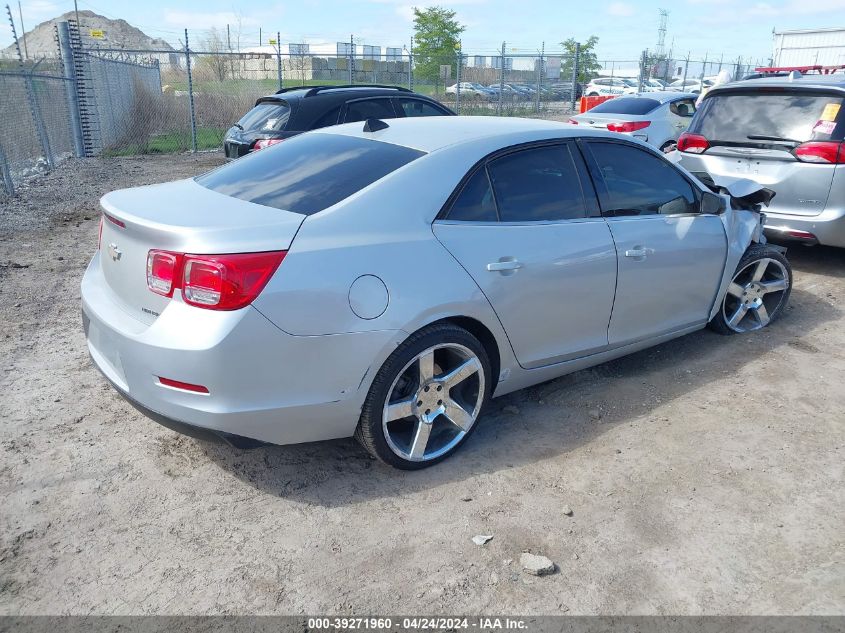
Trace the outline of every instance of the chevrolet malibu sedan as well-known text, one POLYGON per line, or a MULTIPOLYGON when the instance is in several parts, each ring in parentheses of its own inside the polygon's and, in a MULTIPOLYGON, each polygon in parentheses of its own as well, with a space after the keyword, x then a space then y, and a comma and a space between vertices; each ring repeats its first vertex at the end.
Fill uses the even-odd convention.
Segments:
POLYGON ((256 442, 290 444, 355 435, 373 456, 398 468, 428 467, 456 451, 474 432, 489 399, 654 345, 710 325, 725 335, 763 328, 781 313, 790 293, 791 269, 781 249, 765 245, 759 215, 748 200, 715 193, 647 145, 613 134, 558 123, 518 119, 433 117, 349 124, 307 133, 192 179, 113 192, 103 197, 100 245, 81 282, 83 317, 91 358, 119 393, 152 418, 191 435, 214 435, 240 447, 256 442))

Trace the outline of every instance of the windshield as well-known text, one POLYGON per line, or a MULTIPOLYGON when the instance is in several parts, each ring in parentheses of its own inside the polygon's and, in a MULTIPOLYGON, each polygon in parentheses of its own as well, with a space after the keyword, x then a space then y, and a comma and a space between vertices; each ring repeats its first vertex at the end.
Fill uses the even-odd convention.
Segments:
POLYGON ((343 200, 424 154, 423 152, 402 146, 358 137, 320 133, 308 133, 293 138, 242 158, 196 178, 196 182, 210 190, 250 202, 306 215, 314 214, 343 200))
POLYGON ((263 102, 258 104, 241 118, 238 123, 244 131, 263 132, 282 131, 290 116, 290 107, 286 102, 274 101, 272 102, 263 102))
POLYGON ((738 145, 785 148, 812 140, 843 140, 845 117, 842 113, 843 97, 823 93, 790 91, 772 89, 742 93, 724 93, 706 97, 689 131, 706 137, 711 145, 738 145))
POLYGON ((656 100, 647 98, 631 97, 618 97, 597 105, 584 114, 594 113, 640 115, 648 113, 662 105, 656 100))

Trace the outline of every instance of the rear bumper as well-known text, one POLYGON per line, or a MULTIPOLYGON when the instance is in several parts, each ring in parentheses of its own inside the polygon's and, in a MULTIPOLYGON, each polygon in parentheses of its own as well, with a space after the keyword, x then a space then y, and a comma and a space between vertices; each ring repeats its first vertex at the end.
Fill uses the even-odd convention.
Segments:
POLYGON ((845 247, 845 209, 827 209, 817 216, 798 216, 786 214, 773 213, 767 210, 765 212, 766 217, 765 230, 768 236, 779 239, 795 240, 810 244, 820 244, 838 247, 845 247), (805 237, 795 236, 795 232, 807 234, 812 237, 805 237))
POLYGON ((151 418, 190 435, 218 436, 236 445, 241 437, 277 444, 290 444, 352 436, 367 389, 377 368, 402 336, 395 330, 322 336, 292 336, 280 330, 253 307, 228 312, 197 309, 174 298, 149 327, 132 316, 113 297, 95 255, 82 281, 82 307, 89 352, 96 366, 125 398, 151 418), (206 387, 209 393, 197 393, 160 384, 159 376, 206 387))

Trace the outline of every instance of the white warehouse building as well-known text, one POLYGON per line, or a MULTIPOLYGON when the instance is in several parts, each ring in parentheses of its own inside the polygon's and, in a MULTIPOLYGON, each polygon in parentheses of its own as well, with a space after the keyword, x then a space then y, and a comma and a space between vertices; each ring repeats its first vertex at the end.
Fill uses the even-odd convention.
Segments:
POLYGON ((779 31, 773 31, 773 46, 772 65, 776 67, 793 66, 810 66, 815 65, 828 66, 845 65, 845 27, 831 28, 779 31))

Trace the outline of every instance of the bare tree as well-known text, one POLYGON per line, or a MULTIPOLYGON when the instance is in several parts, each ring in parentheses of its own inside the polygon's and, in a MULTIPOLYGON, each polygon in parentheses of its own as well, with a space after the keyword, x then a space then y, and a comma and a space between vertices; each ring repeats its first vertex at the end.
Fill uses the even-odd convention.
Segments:
POLYGON ((216 28, 212 28, 204 42, 203 46, 207 54, 200 59, 199 63, 210 71, 215 79, 220 82, 224 81, 230 73, 230 69, 226 57, 227 45, 223 36, 216 28))

